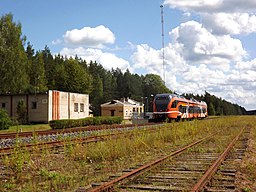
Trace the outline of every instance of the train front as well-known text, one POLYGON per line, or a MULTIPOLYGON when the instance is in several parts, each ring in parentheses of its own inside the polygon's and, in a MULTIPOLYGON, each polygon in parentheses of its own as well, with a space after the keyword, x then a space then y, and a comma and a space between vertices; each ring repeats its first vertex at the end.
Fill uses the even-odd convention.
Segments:
POLYGON ((172 95, 170 94, 157 94, 154 99, 153 106, 153 113, 155 121, 164 121, 168 118, 169 119, 168 115, 169 115, 168 107, 170 104, 171 98, 172 100, 172 95))

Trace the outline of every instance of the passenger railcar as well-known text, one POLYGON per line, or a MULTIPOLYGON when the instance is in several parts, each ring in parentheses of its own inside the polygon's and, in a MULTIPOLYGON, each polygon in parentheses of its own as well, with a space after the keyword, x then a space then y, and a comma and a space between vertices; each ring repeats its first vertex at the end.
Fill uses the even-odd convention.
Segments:
POLYGON ((193 99, 187 99, 182 96, 174 94, 158 94, 154 97, 153 106, 153 115, 155 120, 158 121, 163 121, 167 119, 170 120, 168 121, 174 120, 178 121, 182 119, 190 119, 199 118, 199 119, 207 117, 208 113, 207 112, 207 104, 203 101, 198 101, 192 98, 193 99))

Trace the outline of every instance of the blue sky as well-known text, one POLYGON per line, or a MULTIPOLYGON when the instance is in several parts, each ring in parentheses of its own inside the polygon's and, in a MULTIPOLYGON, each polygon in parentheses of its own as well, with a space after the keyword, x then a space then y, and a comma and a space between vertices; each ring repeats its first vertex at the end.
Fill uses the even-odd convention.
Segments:
POLYGON ((256 0, 198 0, 194 1, 188 0, 104 0, 99 1, 91 0, 64 0, 60 1, 54 0, 35 1, 29 0, 0 0, 0 15, 12 13, 16 22, 20 22, 22 26, 22 31, 35 50, 42 50, 47 45, 53 54, 59 54, 69 56, 77 55, 89 61, 94 59, 108 69, 119 67, 124 71, 128 68, 133 73, 143 74, 152 73, 160 75, 170 89, 179 93, 187 93, 202 94, 206 91, 234 103, 244 106, 247 110, 256 109, 256 33, 256 0), (161 22, 160 5, 164 4, 165 64, 165 78, 163 74, 162 55, 161 22))

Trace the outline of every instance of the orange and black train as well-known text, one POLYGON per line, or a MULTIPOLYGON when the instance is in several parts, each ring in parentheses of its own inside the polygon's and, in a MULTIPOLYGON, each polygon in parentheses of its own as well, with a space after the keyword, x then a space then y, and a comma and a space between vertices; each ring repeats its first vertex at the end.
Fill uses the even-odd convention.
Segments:
POLYGON ((187 99, 182 96, 175 94, 169 94, 165 93, 167 94, 158 94, 154 97, 153 106, 153 112, 154 120, 156 121, 175 120, 177 121, 185 119, 200 119, 204 118, 208 116, 207 108, 207 104, 203 101, 198 101, 192 98, 193 99, 187 99))

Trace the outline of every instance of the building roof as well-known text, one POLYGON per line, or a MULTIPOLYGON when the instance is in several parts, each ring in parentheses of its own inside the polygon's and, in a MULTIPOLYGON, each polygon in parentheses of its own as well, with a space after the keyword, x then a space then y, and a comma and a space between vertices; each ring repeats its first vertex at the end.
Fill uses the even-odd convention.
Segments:
POLYGON ((120 100, 113 100, 109 102, 102 104, 101 103, 101 107, 114 106, 125 106, 123 105, 128 106, 143 106, 143 104, 141 104, 141 103, 131 99, 127 98, 123 98, 120 100))

